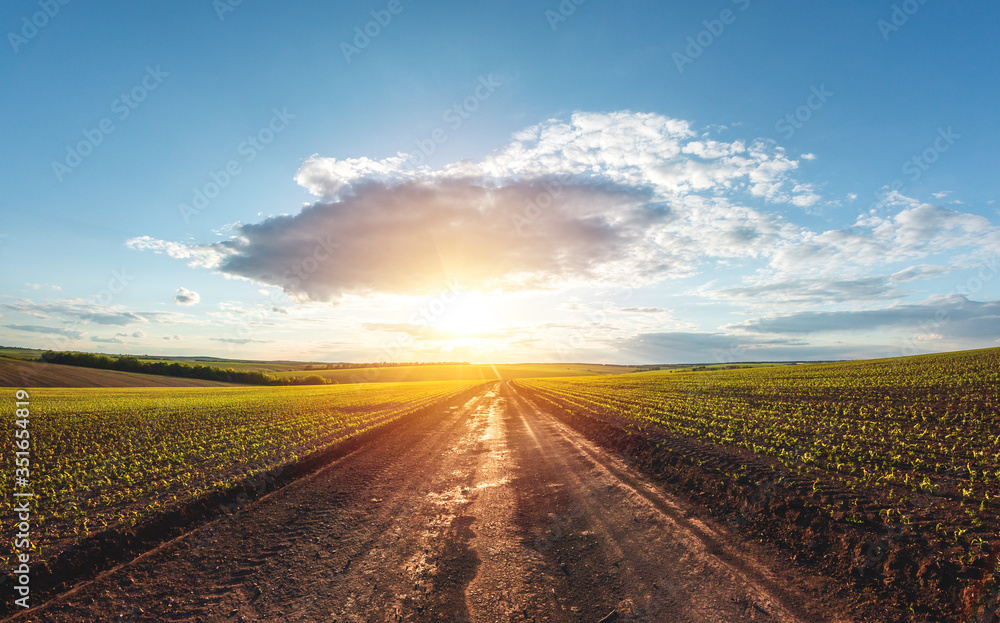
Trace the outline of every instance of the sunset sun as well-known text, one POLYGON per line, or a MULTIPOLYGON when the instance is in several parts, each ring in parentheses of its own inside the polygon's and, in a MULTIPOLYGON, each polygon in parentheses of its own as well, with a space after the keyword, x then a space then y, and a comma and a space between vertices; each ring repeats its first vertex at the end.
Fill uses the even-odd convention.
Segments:
POLYGON ((492 311, 490 301, 486 296, 476 293, 461 293, 452 301, 444 306, 445 310, 430 321, 431 326, 442 333, 459 338, 465 338, 476 337, 495 330, 497 326, 496 320, 492 311))

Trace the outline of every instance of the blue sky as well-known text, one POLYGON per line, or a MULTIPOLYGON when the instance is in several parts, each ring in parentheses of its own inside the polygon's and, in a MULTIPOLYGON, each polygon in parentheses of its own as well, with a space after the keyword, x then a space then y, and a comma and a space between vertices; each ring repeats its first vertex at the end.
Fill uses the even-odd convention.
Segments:
POLYGON ((0 62, 3 193, 0 197, 0 344, 99 351, 322 360, 414 360, 663 362, 867 357, 993 346, 1000 340, 997 102, 1000 6, 982 3, 849 1, 770 4, 751 0, 705 2, 519 2, 460 5, 401 0, 354 3, 176 2, 169 5, 6 2, 0 12, 5 44, 0 62))

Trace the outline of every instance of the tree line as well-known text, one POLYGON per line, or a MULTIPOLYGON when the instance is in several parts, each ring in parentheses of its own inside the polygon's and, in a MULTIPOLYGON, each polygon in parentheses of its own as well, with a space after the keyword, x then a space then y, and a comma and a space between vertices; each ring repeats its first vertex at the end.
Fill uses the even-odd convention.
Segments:
POLYGON ((317 375, 287 378, 279 377, 254 370, 239 370, 203 365, 189 365, 176 362, 145 361, 133 356, 114 357, 92 353, 48 351, 40 357, 39 361, 56 364, 146 374, 255 385, 313 385, 328 384, 329 380, 317 375))

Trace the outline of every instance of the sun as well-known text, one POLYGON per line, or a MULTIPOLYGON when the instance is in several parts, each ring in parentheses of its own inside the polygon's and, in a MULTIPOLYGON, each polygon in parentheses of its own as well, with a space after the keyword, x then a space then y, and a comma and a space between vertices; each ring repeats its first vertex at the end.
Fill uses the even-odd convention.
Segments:
POLYGON ((444 310, 435 318, 430 323, 435 329, 455 337, 472 337, 493 331, 497 328, 496 320, 491 310, 490 300, 481 294, 464 292, 456 295, 455 299, 444 306, 444 310))

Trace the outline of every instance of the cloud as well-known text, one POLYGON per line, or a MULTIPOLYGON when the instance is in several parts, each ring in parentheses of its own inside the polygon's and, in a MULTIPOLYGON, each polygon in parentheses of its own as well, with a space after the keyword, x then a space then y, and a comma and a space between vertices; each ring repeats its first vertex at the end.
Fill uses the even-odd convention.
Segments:
POLYGON ((58 335, 74 339, 78 339, 83 336, 83 332, 75 330, 65 329, 45 326, 33 325, 29 325, 7 324, 6 327, 20 331, 45 334, 58 335))
POLYGON ((94 336, 90 338, 92 342, 104 343, 108 343, 123 344, 126 342, 122 338, 117 336, 109 338, 103 338, 94 336))
POLYGON ((858 359, 897 355, 900 348, 884 344, 870 343, 857 345, 843 344, 812 344, 792 339, 762 339, 758 337, 714 332, 703 333, 693 332, 639 334, 620 341, 618 345, 619 350, 638 363, 689 363, 726 364, 744 362, 773 361, 806 361, 858 359))
POLYGON ((961 294, 934 298, 922 303, 893 306, 879 309, 852 311, 807 311, 750 320, 724 327, 726 329, 780 335, 870 331, 891 328, 904 329, 919 334, 929 335, 933 334, 949 338, 974 339, 985 340, 1000 336, 1000 301, 982 302, 972 301, 961 294))
POLYGON ((862 216, 851 227, 816 233, 804 231, 796 239, 784 242, 772 253, 770 265, 777 272, 812 277, 870 269, 902 262, 909 262, 956 251, 965 251, 971 257, 985 258, 1000 251, 1000 231, 987 218, 919 202, 894 192, 887 200, 887 206, 900 209, 897 213, 884 216, 873 214, 862 216))
POLYGON ((219 254, 209 245, 186 245, 181 243, 169 242, 154 239, 148 236, 141 236, 126 240, 126 246, 132 249, 142 251, 150 251, 156 253, 164 253, 170 257, 177 259, 190 259, 189 265, 210 268, 218 264, 219 254))
POLYGON ((929 279, 941 276, 951 272, 955 269, 951 266, 933 265, 925 265, 912 266, 896 272, 889 276, 889 281, 895 283, 899 283, 923 279, 929 279))
POLYGON ((777 303, 802 305, 809 304, 849 304, 867 301, 902 299, 914 293, 897 287, 901 283, 930 279, 949 273, 954 270, 951 266, 925 265, 912 266, 887 275, 877 275, 847 279, 809 278, 767 281, 761 283, 718 289, 703 287, 694 290, 697 294, 712 299, 738 302, 777 303))
POLYGON ((171 341, 181 341, 181 337, 180 336, 175 334, 176 335, 165 336, 161 339, 171 341))
POLYGON ((142 331, 141 330, 137 330, 132 333, 132 337, 135 338, 145 338, 146 334, 142 331))
POLYGON ((604 114, 577 113, 567 122, 553 120, 516 132, 509 144, 477 162, 460 161, 435 170, 413 166, 406 153, 381 160, 310 157, 299 170, 295 180, 321 200, 296 214, 271 217, 257 224, 234 224, 231 239, 207 244, 182 244, 144 236, 127 240, 129 248, 165 254, 230 276, 278 287, 297 300, 334 301, 350 294, 429 294, 454 284, 468 290, 524 291, 596 284, 641 285, 692 274, 706 258, 759 257, 799 230, 780 219, 745 206, 740 198, 807 206, 820 199, 810 186, 790 178, 799 165, 772 143, 719 142, 696 134, 687 122, 652 114, 620 112, 604 114))
POLYGON ((626 313, 659 314, 668 314, 672 312, 670 309, 658 307, 629 307, 627 308, 620 308, 618 311, 626 313))
POLYGON ((737 335, 713 332, 659 332, 640 334, 623 339, 618 343, 618 348, 645 362, 676 363, 724 363, 768 359, 767 355, 761 353, 768 348, 779 346, 784 347, 805 345, 801 341, 782 338, 763 338, 759 336, 737 335))
POLYGON ((250 343, 265 343, 269 340, 258 340, 246 338, 209 338, 209 340, 223 343, 232 344, 237 344, 242 345, 250 343))
POLYGON ((94 303, 85 299, 64 299, 46 302, 37 302, 27 299, 18 299, 16 302, 2 304, 3 308, 28 314, 39 318, 58 317, 68 320, 75 320, 85 323, 92 323, 108 326, 128 326, 134 324, 149 323, 148 316, 124 310, 118 306, 110 306, 94 303))
POLYGON ((718 300, 772 302, 779 302, 805 304, 854 302, 858 301, 902 298, 910 293, 892 287, 887 277, 868 277, 848 280, 812 279, 799 279, 774 282, 765 284, 727 288, 715 290, 700 289, 699 294, 718 300))
POLYGON ((177 289, 177 293, 174 298, 174 300, 178 305, 185 306, 191 306, 197 304, 200 300, 200 295, 196 292, 188 290, 185 288, 181 287, 177 289))

